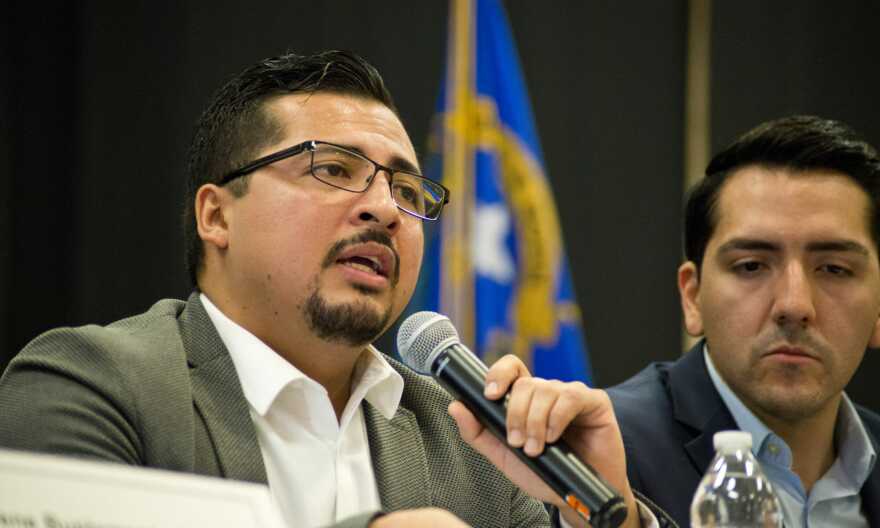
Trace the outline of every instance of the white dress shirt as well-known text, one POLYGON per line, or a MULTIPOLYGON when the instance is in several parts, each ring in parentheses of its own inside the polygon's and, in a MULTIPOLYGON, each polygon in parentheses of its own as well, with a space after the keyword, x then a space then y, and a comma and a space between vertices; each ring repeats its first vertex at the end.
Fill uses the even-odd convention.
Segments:
POLYGON ((368 346, 355 367, 351 396, 338 422, 328 394, 324 387, 301 372, 252 334, 228 318, 203 294, 199 297, 234 363, 255 426, 271 492, 288 526, 293 527, 312 527, 328 525, 359 513, 382 509, 373 471, 361 402, 365 399, 386 418, 391 419, 397 411, 403 389, 403 380, 374 347, 368 346))

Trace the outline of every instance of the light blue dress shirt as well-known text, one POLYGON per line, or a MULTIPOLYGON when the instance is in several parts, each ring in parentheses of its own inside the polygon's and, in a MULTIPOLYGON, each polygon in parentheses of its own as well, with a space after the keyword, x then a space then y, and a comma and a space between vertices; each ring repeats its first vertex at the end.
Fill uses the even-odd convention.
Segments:
POLYGON ((753 441, 752 450, 775 489, 784 510, 785 526, 794 528, 843 527, 869 527, 868 522, 861 510, 860 490, 870 474, 876 461, 876 454, 866 430, 849 398, 844 393, 841 403, 835 428, 835 443, 838 455, 830 468, 813 486, 812 490, 807 494, 798 475, 792 471, 792 452, 784 440, 773 432, 745 406, 718 374, 705 347, 704 355, 707 368, 714 385, 741 430, 751 432, 753 441))

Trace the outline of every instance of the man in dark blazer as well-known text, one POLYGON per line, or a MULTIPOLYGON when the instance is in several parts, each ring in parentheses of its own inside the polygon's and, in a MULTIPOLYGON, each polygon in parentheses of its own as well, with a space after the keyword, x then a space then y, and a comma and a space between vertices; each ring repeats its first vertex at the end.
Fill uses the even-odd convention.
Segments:
MULTIPOLYGON (((369 345, 399 316, 414 290, 423 252, 422 222, 437 219, 449 195, 444 187, 421 176, 415 151, 378 72, 361 58, 346 52, 327 52, 309 56, 289 54, 259 62, 224 84, 199 120, 191 149, 184 220, 189 270, 195 291, 187 301, 162 300, 145 313, 109 325, 55 330, 36 338, 11 363, 0 382, 0 447, 32 450, 267 483, 290 526, 482 526, 549 526, 551 521, 540 501, 552 503, 571 526, 584 526, 583 518, 539 479, 432 380, 413 374, 369 345)), ((641 523, 634 496, 626 481, 622 441, 606 394, 581 385, 532 379, 519 359, 507 357, 494 364, 488 376, 495 400, 510 390, 510 443, 534 455, 565 433, 576 451, 621 491, 629 511, 628 527, 641 523)))
POLYGON ((653 500, 682 525, 688 525, 690 505, 699 482, 714 455, 713 435, 720 430, 740 429, 753 433, 753 450, 781 500, 786 526, 880 526, 880 471, 876 463, 880 433, 880 416, 851 402, 843 392, 868 347, 880 346, 880 206, 880 161, 875 150, 842 123, 798 115, 762 124, 737 140, 711 160, 704 179, 690 192, 685 211, 685 261, 677 272, 686 328, 691 335, 705 337, 677 362, 654 363, 633 378, 609 390, 624 438, 630 484, 653 500))

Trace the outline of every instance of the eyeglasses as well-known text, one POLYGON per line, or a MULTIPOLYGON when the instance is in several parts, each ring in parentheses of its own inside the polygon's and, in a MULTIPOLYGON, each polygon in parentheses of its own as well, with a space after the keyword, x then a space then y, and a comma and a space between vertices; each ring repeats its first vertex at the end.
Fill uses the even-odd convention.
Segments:
POLYGON ((440 184, 413 172, 386 167, 358 153, 341 146, 317 140, 310 140, 258 159, 226 175, 221 181, 222 185, 272 163, 306 152, 310 153, 309 173, 318 180, 333 187, 355 193, 365 193, 380 170, 389 174, 390 186, 393 200, 400 209, 414 216, 428 220, 434 220, 438 218, 444 205, 449 202, 449 190, 440 184))

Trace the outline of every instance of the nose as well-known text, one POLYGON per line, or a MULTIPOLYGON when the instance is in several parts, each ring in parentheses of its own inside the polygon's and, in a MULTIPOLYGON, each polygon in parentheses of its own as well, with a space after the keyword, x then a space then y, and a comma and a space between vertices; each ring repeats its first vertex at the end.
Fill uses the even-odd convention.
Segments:
POLYGON ((805 327, 815 319, 815 308, 813 300, 813 286, 809 275, 799 261, 787 264, 777 281, 772 316, 774 320, 779 326, 786 327, 798 326, 805 327))
POLYGON ((392 235, 399 229, 401 220, 401 212, 392 196, 390 176, 384 170, 380 170, 376 175, 367 190, 360 195, 356 205, 352 212, 352 222, 361 225, 379 226, 392 235))

